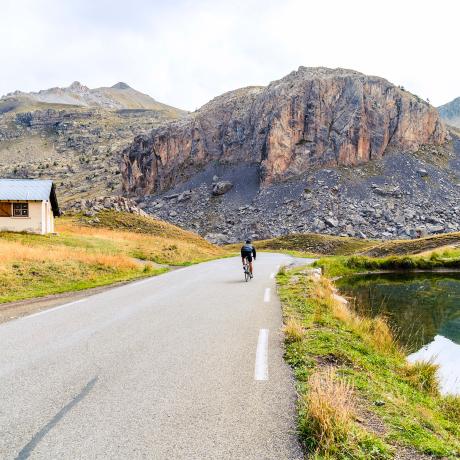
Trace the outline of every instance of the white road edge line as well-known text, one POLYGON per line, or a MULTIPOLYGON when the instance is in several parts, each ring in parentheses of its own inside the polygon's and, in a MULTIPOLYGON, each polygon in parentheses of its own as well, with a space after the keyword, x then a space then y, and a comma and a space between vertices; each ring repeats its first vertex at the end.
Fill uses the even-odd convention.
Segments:
MULTIPOLYGON (((44 314, 51 313, 64 308, 77 304, 84 302, 90 297, 94 296, 92 294, 88 297, 84 298, 74 301, 53 307, 43 310, 37 312, 32 314, 20 317, 15 318, 15 320, 23 320, 36 317, 44 314)), ((114 286, 109 288, 108 290, 115 290, 124 287, 128 287, 137 286, 145 283, 154 281, 154 280, 158 279, 158 276, 150 276, 146 278, 147 279, 132 282, 122 286, 114 286)), ((170 274, 178 272, 189 267, 181 267, 181 268, 165 273, 166 274, 170 274)), ((104 291, 101 292, 97 294, 103 293, 104 291)))
POLYGON ((256 352, 255 366, 254 379, 257 381, 264 381, 268 380, 268 341, 269 329, 260 329, 259 332, 257 347, 256 352))
POLYGON ((39 316, 44 314, 51 313, 69 306, 81 303, 86 301, 87 300, 85 297, 84 299, 80 299, 69 303, 64 304, 44 310, 40 311, 36 313, 19 318, 17 319, 22 319, 22 320, 31 318, 39 316))
POLYGON ((266 288, 264 294, 264 302, 269 302, 270 300, 270 296, 271 290, 270 288, 266 288))

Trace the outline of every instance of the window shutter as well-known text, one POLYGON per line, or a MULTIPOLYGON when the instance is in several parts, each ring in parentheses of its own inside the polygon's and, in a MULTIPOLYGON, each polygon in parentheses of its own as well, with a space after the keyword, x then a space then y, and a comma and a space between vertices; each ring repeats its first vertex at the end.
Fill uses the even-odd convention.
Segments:
POLYGON ((11 211, 12 206, 11 203, 0 203, 0 217, 11 217, 12 214, 11 211))

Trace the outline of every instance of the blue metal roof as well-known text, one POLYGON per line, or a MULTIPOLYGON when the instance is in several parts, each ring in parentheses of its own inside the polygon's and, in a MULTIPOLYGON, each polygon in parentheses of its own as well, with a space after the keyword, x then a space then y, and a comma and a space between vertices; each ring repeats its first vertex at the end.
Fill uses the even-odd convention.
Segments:
POLYGON ((10 179, 0 179, 0 200, 50 200, 52 185, 52 180, 10 179))

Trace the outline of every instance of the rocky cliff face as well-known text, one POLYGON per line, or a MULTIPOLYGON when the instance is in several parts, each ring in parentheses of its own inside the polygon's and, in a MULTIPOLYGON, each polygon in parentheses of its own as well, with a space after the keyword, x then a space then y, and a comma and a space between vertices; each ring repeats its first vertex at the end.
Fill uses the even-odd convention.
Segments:
POLYGON ((392 148, 402 151, 414 151, 424 144, 443 144, 446 139, 446 131, 436 110, 426 102, 381 78, 367 76, 351 70, 302 67, 266 87, 251 87, 230 92, 216 98, 194 113, 179 121, 167 124, 153 130, 150 134, 137 137, 122 155, 123 190, 130 195, 143 195, 164 191, 189 178, 207 165, 215 162, 228 165, 258 164, 262 184, 266 186, 293 177, 299 177, 318 166, 360 165, 381 157, 392 148))

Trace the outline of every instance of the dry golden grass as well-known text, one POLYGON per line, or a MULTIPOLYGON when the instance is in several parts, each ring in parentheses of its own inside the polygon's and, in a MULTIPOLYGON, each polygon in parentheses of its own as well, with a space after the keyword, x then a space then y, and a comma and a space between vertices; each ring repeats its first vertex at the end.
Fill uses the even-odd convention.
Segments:
POLYGON ((58 221, 56 227, 58 235, 37 235, 3 232, 0 236, 0 303, 57 293, 88 288, 160 273, 167 268, 156 267, 151 262, 172 265, 185 265, 218 257, 226 254, 222 249, 209 243, 199 236, 155 219, 120 213, 105 213, 103 217, 111 227, 92 227, 86 222, 79 222, 77 218, 63 218, 58 221))
POLYGON ((308 392, 300 399, 301 409, 306 414, 306 421, 310 435, 314 438, 313 442, 323 452, 327 453, 330 447, 346 442, 355 413, 354 394, 353 390, 350 384, 344 380, 337 378, 336 372, 333 368, 329 367, 315 372, 310 377, 308 383, 308 392))
POLYGON ((138 258, 173 265, 177 265, 211 259, 225 254, 224 250, 209 243, 201 237, 190 232, 186 232, 171 225, 149 218, 152 222, 152 230, 155 234, 141 233, 131 231, 81 225, 73 220, 65 220, 57 225, 57 231, 65 235, 75 235, 109 242, 123 252, 138 258))
POLYGON ((315 309, 313 317, 314 321, 321 324, 324 315, 331 311, 334 305, 332 285, 327 278, 322 277, 318 279, 313 277, 311 277, 312 282, 310 290, 309 295, 316 300, 315 305, 315 309))
POLYGON ((344 323, 354 331, 360 335, 364 340, 378 350, 383 352, 388 351, 397 351, 398 347, 391 330, 385 318, 378 316, 373 318, 362 316, 352 311, 343 298, 335 294, 336 291, 332 283, 329 279, 323 277, 318 280, 313 279, 310 295, 315 298, 316 309, 314 313, 314 321, 321 322, 322 315, 327 312, 332 312, 333 316, 344 323))
POLYGON ((301 321, 293 317, 289 317, 283 327, 282 330, 284 334, 287 341, 290 342, 300 341, 303 337, 304 333, 304 329, 302 325, 301 321))
POLYGON ((6 264, 13 262, 18 263, 22 261, 33 262, 65 262, 71 260, 86 264, 105 265, 117 269, 132 269, 139 268, 141 265, 131 258, 124 255, 112 255, 101 253, 93 253, 86 250, 61 246, 54 248, 35 246, 31 246, 18 242, 0 240, 0 252, 2 256, 0 263, 0 267, 4 268, 6 264))

